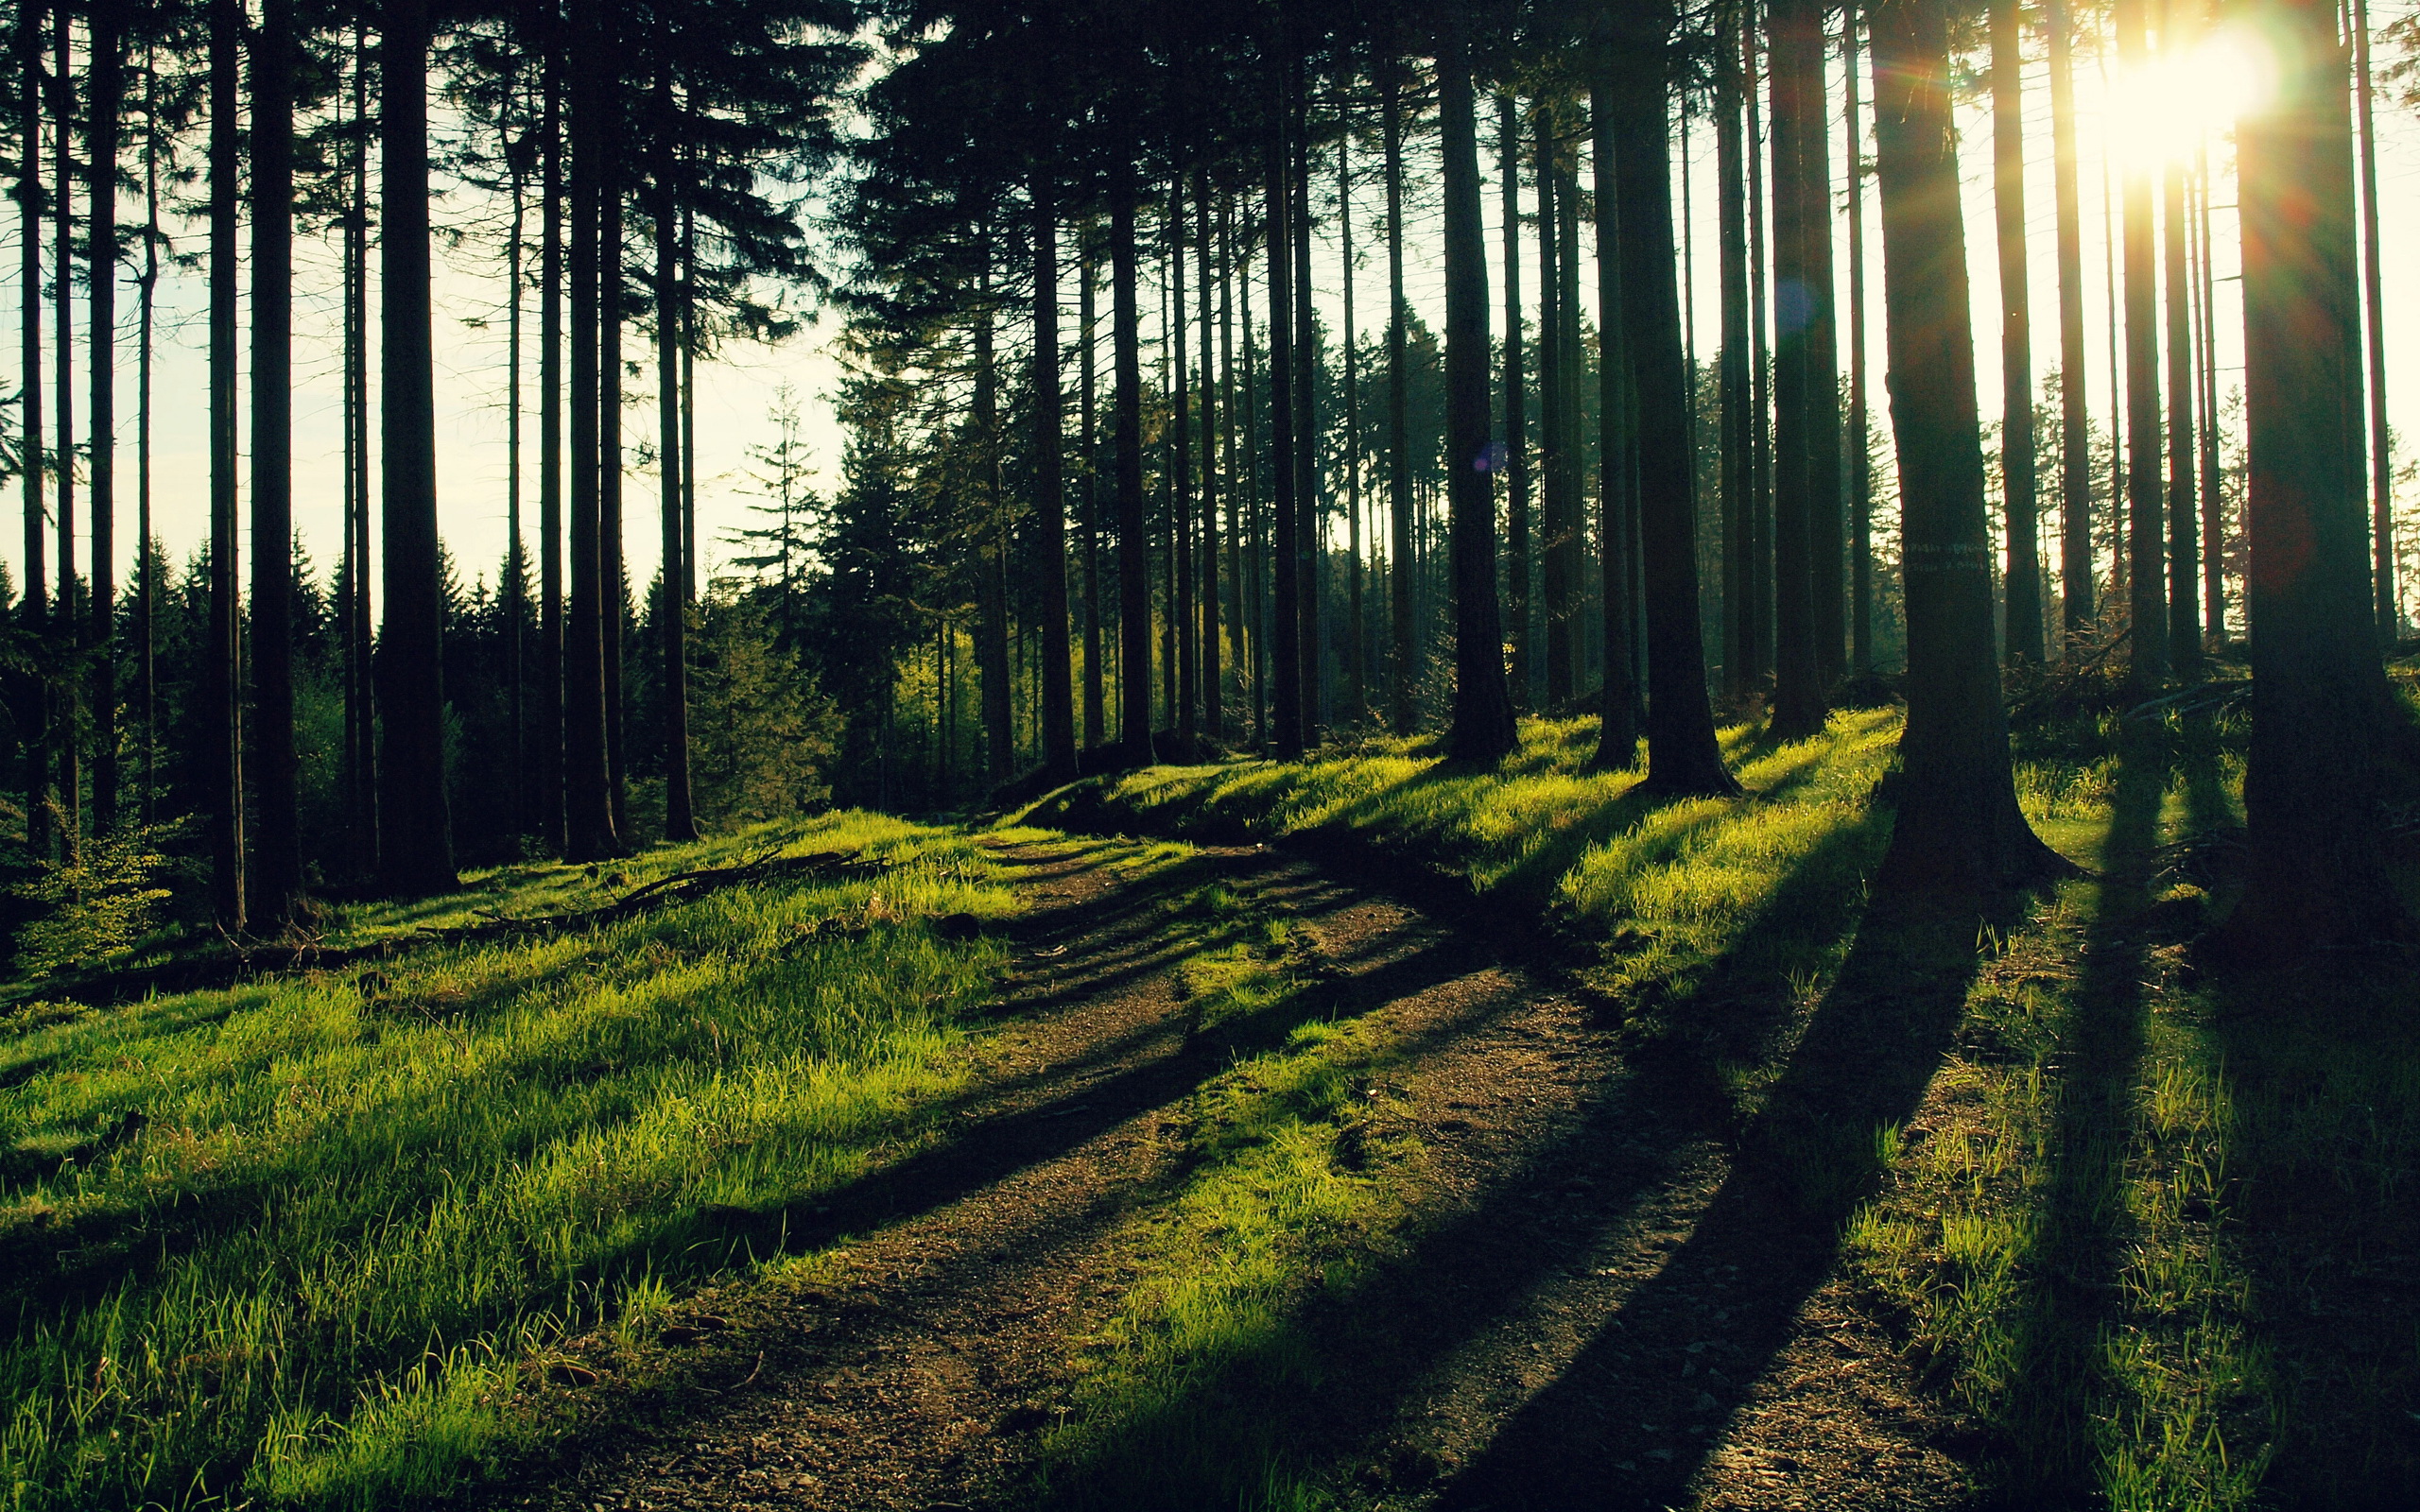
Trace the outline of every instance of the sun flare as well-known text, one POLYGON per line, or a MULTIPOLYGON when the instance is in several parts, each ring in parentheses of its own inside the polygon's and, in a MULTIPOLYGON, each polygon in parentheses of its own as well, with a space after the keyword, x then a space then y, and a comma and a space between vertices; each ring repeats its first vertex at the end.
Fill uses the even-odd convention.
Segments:
POLYGON ((2213 31, 2182 52, 2156 57, 2139 68, 2121 71, 2109 80, 2106 103, 2108 129, 2116 154, 2137 164, 2162 163, 2188 158, 2211 138, 2230 130, 2240 116, 2256 108, 2273 93, 2276 63, 2260 35, 2239 26, 2213 31))

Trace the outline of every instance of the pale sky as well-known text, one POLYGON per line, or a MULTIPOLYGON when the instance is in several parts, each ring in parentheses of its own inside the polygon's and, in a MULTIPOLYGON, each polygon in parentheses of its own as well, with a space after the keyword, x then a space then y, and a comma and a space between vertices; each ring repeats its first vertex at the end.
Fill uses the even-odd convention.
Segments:
MULTIPOLYGON (((508 288, 499 241, 487 237, 437 248, 440 524, 465 578, 493 576, 506 540, 508 462, 504 308, 508 288)), ((767 412, 783 382, 798 389, 821 488, 834 483, 842 441, 828 401, 838 371, 828 349, 836 317, 776 347, 734 345, 699 369, 698 417, 700 541, 710 563, 733 553, 721 538, 748 518, 748 450, 771 438, 767 412)), ((2172 84, 2103 88, 2100 59, 2081 46, 2077 61, 2090 404, 2097 416, 2109 413, 2101 172, 2103 144, 2194 134, 2177 124, 2209 113, 2217 274, 2226 281, 2236 272, 2231 150, 2221 129, 2238 71, 2206 60, 2201 76, 2172 84)), ((341 548, 337 246, 327 241, 297 246, 295 517, 303 546, 324 575, 341 548)), ((155 527, 180 560, 206 535, 205 288, 197 271, 162 279, 154 431, 155 527)), ((1979 99, 1961 110, 1979 406, 1987 422, 1998 414, 1998 323, 1988 112, 1979 99)), ((2058 358, 2048 97, 2039 39, 2028 37, 2028 193, 2035 366, 2046 372, 2058 358)), ((2394 109, 2380 110, 2378 174, 2386 266, 2420 241, 2420 122, 2394 109)), ((1697 352, 1711 361, 1720 328, 1717 205, 1713 132, 1700 121, 1689 137, 1697 352)), ((2420 331, 2420 293, 2392 276, 2384 284, 2391 412, 2399 430, 2420 429, 2420 368, 2410 335, 2420 331)), ((1408 267, 1409 294, 1431 326, 1442 325, 1443 284, 1435 223, 1433 143, 1414 144, 1415 216, 1408 267)), ((135 507, 134 288, 127 282, 119 294, 119 541, 131 559, 135 507)), ((1355 205, 1357 316, 1366 335, 1385 311, 1385 265, 1373 237, 1384 201, 1371 163, 1355 205)), ((1881 237, 1871 176, 1866 182, 1869 341, 1876 427, 1884 426, 1881 237)), ((627 551, 635 582, 654 572, 656 478, 634 468, 626 482, 627 551)), ((535 307, 529 309, 525 388, 525 530, 536 532, 535 307)), ((651 352, 632 327, 624 354, 644 365, 624 426, 631 453, 654 433, 651 352)), ((2234 283, 2221 282, 2217 300, 2222 394, 2239 380, 2240 318, 2234 283)), ((1325 223, 1313 275, 1320 307, 1332 331, 1342 323, 1334 220, 1325 223)), ((456 188, 435 209, 439 225, 501 215, 501 207, 456 188)), ((12 276, 0 318, 9 387, 16 387, 18 292, 12 276)), ((78 438, 87 417, 83 294, 78 290, 75 354, 78 438)), ((1835 189, 1845 191, 1844 125, 1838 119, 1840 63, 1833 56, 1835 189)), ((1500 253, 1499 196, 1492 177, 1483 196, 1492 265, 1500 253)), ((12 213, 0 227, 0 267, 16 268, 18 223, 12 213)), ((1848 266, 1844 217, 1834 217, 1842 315, 1848 266)), ((20 528, 0 529, 0 559, 20 570, 20 528)), ((1525 294, 1535 303, 1534 241, 1525 234, 1525 294)), ((1482 104, 1482 156, 1493 170, 1493 112, 1482 104)), ((2413 0, 2374 8, 2377 27, 2410 10, 2413 0)), ((181 251, 203 249, 199 224, 179 228, 181 251)), ((1073 344, 1076 290, 1067 277, 1064 339, 1073 344)), ((1593 278, 1582 278, 1582 301, 1594 307, 1593 278)), ((79 524, 89 524, 89 500, 78 492, 79 524)), ((139 219, 140 201, 129 200, 120 216, 139 219)), ((57 424, 46 374, 46 423, 57 424)), ((1321 179, 1333 185, 1332 156, 1321 179)))

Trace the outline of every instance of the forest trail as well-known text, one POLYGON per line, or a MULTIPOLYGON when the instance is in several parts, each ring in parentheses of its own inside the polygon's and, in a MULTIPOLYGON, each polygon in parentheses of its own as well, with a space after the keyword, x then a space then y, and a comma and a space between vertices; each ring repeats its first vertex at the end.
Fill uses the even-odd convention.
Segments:
POLYGON ((1407 1155, 1373 1173, 1393 1200, 1383 1229, 1351 1236, 1374 1263, 1367 1284, 1300 1304, 1323 1363, 1316 1391, 1260 1407, 1292 1461, 1340 1504, 1373 1507, 1952 1508, 1973 1500, 1958 1430, 1921 1393, 1880 1328, 1831 1272, 1830 1248, 1757 1209, 1779 1196, 1737 1177, 1720 1131, 1624 1058, 1589 1011, 1497 954, 1475 934, 1268 849, 1204 847, 1170 866, 1131 867, 1132 846, 1071 838, 994 847, 1027 898, 1008 988, 945 1138, 907 1153, 834 1199, 836 1229, 866 1236, 804 1279, 735 1283, 687 1303, 686 1366, 663 1386, 568 1392, 578 1428, 546 1481, 526 1478, 496 1501, 550 1509, 1004 1507, 1080 1498, 1081 1473, 1045 1469, 1047 1433, 1075 1409, 1074 1374, 1135 1278, 1133 1233, 1186 1179, 1192 1094, 1225 1065, 1194 1035, 1173 902, 1213 882, 1289 920, 1292 968, 1324 983, 1330 1013, 1372 1025, 1390 1047, 1368 1091, 1407 1155))

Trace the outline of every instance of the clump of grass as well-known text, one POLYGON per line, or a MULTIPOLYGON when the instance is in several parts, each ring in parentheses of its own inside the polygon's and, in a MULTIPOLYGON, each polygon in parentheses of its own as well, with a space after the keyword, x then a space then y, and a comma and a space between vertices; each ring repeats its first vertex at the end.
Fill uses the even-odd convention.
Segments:
MULTIPOLYGON (((871 880, 734 890, 581 934, 485 948, 424 948, 370 971, 310 974, 60 1018, 29 1017, 0 1041, 0 1292, 20 1320, 0 1349, 0 1481, 15 1508, 232 1504, 391 1505, 448 1490, 527 1431, 514 1399, 564 1340, 661 1306, 667 1289, 770 1253, 789 1208, 853 1179, 886 1143, 912 1136, 919 1108, 955 1086, 959 1011, 986 987, 997 948, 937 938, 926 916, 1004 913, 1013 902, 965 837, 855 815, 650 858, 657 872, 777 846, 867 850, 895 864, 871 880)), ((544 912, 592 879, 537 871, 507 906, 544 912)), ((454 905, 351 919, 349 929, 409 929, 454 905)))

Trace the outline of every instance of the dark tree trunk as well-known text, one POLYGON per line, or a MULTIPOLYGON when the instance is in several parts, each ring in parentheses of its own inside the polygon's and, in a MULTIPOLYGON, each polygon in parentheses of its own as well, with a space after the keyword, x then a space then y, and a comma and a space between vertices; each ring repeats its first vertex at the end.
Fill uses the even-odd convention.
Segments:
POLYGON ((1774 673, 1776 647, 1772 400, 1772 327, 1768 318, 1767 215, 1759 58, 1753 4, 1745 7, 1738 37, 1743 57, 1747 237, 1750 301, 1751 438, 1750 450, 1749 592, 1754 607, 1756 636, 1749 653, 1752 678, 1758 681, 1774 673))
POLYGON ((1301 643, 1302 558, 1299 550, 1300 475, 1294 440, 1298 410, 1293 389, 1292 295, 1290 267, 1291 237, 1285 134, 1285 92, 1281 87, 1266 150, 1264 218, 1269 292, 1269 349, 1275 575, 1272 650, 1275 754, 1279 760, 1299 760, 1306 742, 1301 643))
POLYGON ((1851 667, 1861 678, 1873 672, 1873 558, 1871 537, 1872 494, 1867 357, 1865 237, 1862 189, 1865 166, 1863 114, 1859 99, 1858 33, 1861 23, 1855 0, 1845 9, 1843 36, 1847 139, 1850 146, 1848 207, 1850 365, 1848 443, 1850 482, 1851 667))
POLYGON ((575 19, 570 60, 572 157, 570 265, 570 448, 569 588, 563 662, 566 857, 576 861, 596 861, 614 854, 617 843, 608 788, 604 577, 600 556, 600 200, 609 139, 602 117, 610 103, 612 77, 600 60, 593 16, 575 19))
MULTIPOLYGON (((21 471, 24 542, 24 576, 19 609, 20 626, 28 637, 39 635, 48 612, 43 456, 38 438, 43 435, 42 380, 43 368, 41 234, 44 202, 40 154, 42 113, 42 40, 45 8, 39 0, 23 0, 13 31, 20 94, 17 126, 21 159, 15 190, 20 217, 21 434, 27 438, 21 471)), ((31 854, 43 856, 50 850, 48 696, 40 667, 35 669, 25 686, 24 787, 27 845, 31 854)))
POLYGON ((1078 775, 1070 653, 1063 467, 1063 412, 1060 374, 1057 213, 1052 169, 1036 169, 1031 181, 1034 336, 1034 487, 1040 596, 1042 739, 1045 768, 1052 782, 1070 782, 1078 775))
POLYGON ((1490 443, 1488 297, 1475 112, 1466 44, 1457 29, 1442 39, 1439 60, 1444 220, 1446 452, 1456 623, 1456 682, 1449 752, 1460 761, 1494 764, 1518 745, 1513 713, 1505 681, 1496 571, 1490 443))
POLYGON ((1199 648, 1195 604, 1191 447, 1191 387, 1185 348, 1184 218, 1181 176, 1172 177, 1168 191, 1167 238, 1168 308, 1163 335, 1168 368, 1170 469, 1170 518, 1172 589, 1168 602, 1177 652, 1175 732, 1183 760, 1196 760, 1199 648))
POLYGON ((1120 626, 1120 734, 1129 761, 1141 765, 1152 761, 1149 551, 1144 503, 1135 180, 1133 163, 1123 160, 1112 167, 1110 181, 1115 473, 1120 626))
POLYGON ((1722 651, 1727 693, 1737 700, 1754 692, 1762 636, 1754 566, 1754 425, 1751 358, 1747 204, 1742 118, 1744 105, 1740 49, 1726 43, 1717 49, 1715 95, 1719 207, 1720 316, 1720 389, 1721 411, 1720 478, 1723 515, 1724 628, 1722 651))
POLYGON ((626 635, 629 604, 625 538, 623 444, 624 197, 622 115, 617 87, 604 114, 605 149, 600 155, 601 181, 598 188, 598 547, 603 690, 606 723, 608 795, 615 854, 627 852, 632 833, 628 809, 625 675, 626 635))
POLYGON ((676 125, 668 77, 660 73, 657 90, 659 138, 654 216, 655 330, 658 392, 661 562, 656 603, 662 662, 659 693, 662 707, 666 800, 666 839, 683 842, 699 837, 692 798, 686 673, 686 540, 682 481, 684 450, 681 409, 679 249, 673 141, 676 125))
MULTIPOLYGON (((2180 677, 2195 679, 2203 671, 2199 592, 2199 548, 2195 437, 2195 378, 2186 215, 2185 165, 2173 160, 2165 168, 2163 190, 2163 241, 2168 392, 2168 565, 2169 637, 2171 662, 2180 677)), ((2180 40, 2164 36, 2163 49, 2183 49, 2180 40)))
POLYGON ((2091 525, 2092 461, 2090 450, 2078 158, 2074 112, 2071 46, 2066 0, 2045 0, 2050 81, 2060 331, 2061 474, 2061 538, 2062 636, 2068 646, 2084 634, 2098 613, 2091 525))
POLYGON ((2282 61, 2275 97, 2266 110, 2247 114, 2238 128, 2246 343, 2248 610, 2255 708, 2244 794, 2251 863, 2244 896, 2213 942, 2221 954, 2256 961, 2411 936, 2411 919, 2384 855, 2381 771, 2386 744, 2409 733, 2377 659, 2363 467, 2354 174, 2345 71, 2330 8, 2315 0, 2273 0, 2263 14, 2282 61))
POLYGON ((1366 678, 1359 451, 1359 409, 1350 160, 1351 131, 1342 132, 1338 143, 1338 180, 1343 327, 1342 335, 1342 450, 1345 471, 1347 538, 1347 618, 1341 648, 1345 676, 1345 722, 1357 728, 1366 722, 1368 713, 1366 678))
POLYGON ((1891 393, 1900 471, 1909 659, 1902 772, 1892 843, 1877 879, 1888 886, 1973 894, 2045 877, 2065 865, 2034 836, 2017 805, 1994 643, 1992 593, 1967 275, 1951 105, 1945 0, 1884 0, 1870 11, 1891 393))
MULTIPOLYGON (((2167 678, 2169 666, 2165 564, 2164 516, 2154 220, 2150 168, 2130 160, 2122 172, 2120 211, 2123 249, 2123 328, 2125 339, 2126 458, 2131 650, 2128 680, 2137 692, 2155 687, 2167 678)), ((2121 71, 2137 74, 2149 64, 2144 0, 2117 0, 2114 14, 2121 71)))
POLYGON ((1541 571, 1545 615, 1545 696, 1547 709, 1563 713, 1575 697, 1574 610, 1577 585, 1571 580, 1568 542, 1579 523, 1570 517, 1566 477, 1570 470, 1571 438, 1565 435, 1567 368, 1564 354, 1565 329, 1558 231, 1564 180, 1557 165, 1553 108, 1541 98, 1532 104, 1533 169, 1538 201, 1540 464, 1543 499, 1541 571))
POLYGON ((1600 347, 1599 371, 1600 415, 1599 542, 1604 662, 1599 741, 1593 765, 1609 769, 1628 769, 1636 762, 1639 727, 1634 637, 1638 610, 1633 593, 1636 548, 1635 453, 1629 376, 1632 365, 1622 320, 1624 307, 1620 249, 1618 152, 1614 117, 1618 88, 1609 45, 1600 39, 1592 60, 1591 111, 1600 347))
POLYGON ((1772 269, 1777 297, 1773 374, 1773 467, 1775 681, 1770 732, 1774 740, 1799 740, 1822 732, 1827 713, 1817 643, 1812 524, 1815 461, 1810 421, 1819 376, 1812 369, 1812 313, 1819 297, 1806 249, 1815 235, 1827 232, 1824 206, 1809 202, 1805 157, 1809 140, 1827 130, 1821 104, 1821 13, 1815 0, 1774 0, 1768 10, 1772 105, 1772 269), (1808 61, 1812 61, 1816 85, 1810 99, 1808 61))
POLYGON ((443 608, 436 481, 430 282, 426 63, 430 31, 426 0, 387 0, 382 52, 381 169, 382 233, 381 318, 383 578, 385 615, 376 661, 383 730, 381 879, 385 891, 405 897, 449 890, 457 885, 450 835, 442 732, 441 641, 443 608))
POLYGON ((370 57, 367 21, 357 16, 354 31, 351 204, 346 222, 346 301, 352 320, 347 353, 346 405, 351 423, 348 492, 353 506, 348 522, 351 572, 344 621, 348 649, 346 712, 350 763, 347 808, 354 874, 366 880, 378 875, 379 792, 369 566, 371 556, 369 364, 370 132, 368 128, 370 57))
MULTIPOLYGON (((2392 432, 2389 425, 2375 114, 2368 0, 2351 0, 2350 17, 2355 54, 2355 79, 2360 142, 2363 295, 2366 318, 2372 511, 2373 586, 2379 636, 2390 644, 2401 631, 2393 511, 2394 492, 2392 432)), ((2219 592, 2212 590, 2210 613, 2214 641, 2221 638, 2217 627, 2223 624, 2219 592)), ((2204 489, 2208 509, 2217 509, 2217 492, 2204 489)), ((2203 219, 2206 255, 2206 204, 2203 219)), ((2215 416, 2205 425, 2215 430, 2215 416)))
POLYGON ((978 626, 977 652, 987 778, 995 786, 1013 775, 1014 735, 1007 589, 1008 524, 1000 482, 997 380, 988 227, 977 290, 978 305, 973 341, 976 374, 973 415, 980 507, 984 522, 977 546, 978 626))
POLYGON ((156 634, 157 584, 151 547, 152 405, 160 238, 160 211, 158 75, 153 45, 146 44, 145 76, 144 191, 146 210, 143 266, 138 276, 137 396, 137 536, 136 673, 141 769, 138 816, 147 825, 156 819, 157 724, 156 634))
POLYGON ((123 0, 92 0, 88 7, 88 171, 89 334, 91 356, 89 472, 91 487, 91 614, 89 633, 93 658, 91 693, 94 754, 93 823, 96 835, 115 829, 118 818, 117 655, 115 636, 115 347, 117 260, 116 178, 124 89, 123 0))
POLYGON ((73 853, 82 833, 79 691, 73 670, 83 648, 84 627, 75 570, 77 524, 73 364, 74 180, 75 77, 72 39, 72 7, 60 4, 53 10, 55 63, 52 75, 54 138, 53 234, 54 238, 54 318, 60 335, 53 366, 55 416, 55 524, 59 589, 53 630, 60 663, 56 669, 53 694, 59 716, 52 728, 57 746, 58 804, 68 853, 73 853))
POLYGON ((1688 389, 1675 267, 1668 152, 1668 48, 1675 17, 1660 2, 1634 19, 1627 35, 1617 38, 1611 77, 1625 345, 1629 354, 1638 470, 1637 498, 1647 632, 1649 787, 1662 795, 1731 794, 1739 789, 1723 765, 1705 679, 1696 548, 1694 470, 1689 447, 1688 389))
POLYGON ((536 759, 537 834, 553 853, 568 853, 565 827, 565 628, 563 596, 563 433, 562 361, 563 301, 562 64, 557 28, 547 26, 541 126, 542 201, 539 382, 541 443, 539 559, 540 600, 535 745, 536 759))
POLYGON ((1391 530, 1389 586, 1392 673, 1391 722, 1396 734, 1409 735, 1417 726, 1418 670, 1415 663, 1413 509, 1409 450, 1408 307, 1404 269, 1402 64, 1390 58, 1381 63, 1382 129, 1387 205, 1390 291, 1388 417, 1389 490, 1391 530))
POLYGON ((233 0, 213 0, 209 15, 209 311, 211 491, 208 640, 202 656, 205 801, 212 863, 214 913, 220 929, 240 933, 246 923, 239 685, 239 615, 237 602, 236 241, 239 146, 241 7, 233 0))
POLYGON ((252 574, 252 691, 251 764, 257 819, 250 874, 249 918, 263 932, 281 930, 291 919, 303 886, 295 719, 291 494, 291 317, 292 311, 293 84, 297 60, 290 0, 264 0, 261 26, 252 42, 251 189, 252 574))
POLYGON ((1520 136, 1515 100, 1509 93, 1498 97, 1498 162, 1502 204, 1505 330, 1502 339, 1504 425, 1504 469, 1507 480, 1506 540, 1509 688, 1516 712, 1529 709, 1531 697, 1530 494, 1526 420, 1524 326, 1519 251, 1519 185, 1520 136))
POLYGON ((1830 688, 1846 673, 1848 584, 1845 579, 1846 547, 1841 466, 1841 427, 1828 146, 1829 125, 1825 103, 1825 54, 1822 7, 1817 5, 1807 29, 1801 93, 1806 104, 1806 129, 1800 143, 1801 200, 1806 216, 1804 251, 1811 298, 1807 354, 1808 527, 1817 670, 1823 688, 1830 688))
POLYGON ((1293 444, 1296 477, 1295 530, 1289 543, 1298 562, 1296 597, 1302 741, 1307 748, 1321 738, 1324 706, 1322 592, 1320 429, 1316 404, 1318 365, 1311 257, 1313 220, 1310 206, 1308 82, 1299 53, 1292 64, 1293 85, 1287 117, 1290 132, 1292 218, 1288 225, 1294 262, 1294 285, 1291 295, 1294 356, 1292 391, 1295 403, 1293 444))
POLYGON ((1200 550, 1201 688, 1203 730, 1214 741, 1224 740, 1219 557, 1219 390, 1214 355, 1212 220, 1208 175, 1197 171, 1195 182, 1201 428, 1201 491, 1200 550))
POLYGON ((2216 352, 2214 268, 2211 252, 2208 155, 2205 146, 2197 154, 2197 196, 2198 253, 2195 273, 2201 347, 2200 389, 2203 421, 2199 431, 2205 641, 2214 648, 2226 643, 2226 606, 2223 498, 2221 477, 2219 399, 2216 352))
POLYGON ((2012 663, 2037 662, 2043 655, 2044 625, 2036 511, 2036 466, 2024 181, 2023 102, 2019 0, 1992 0, 1991 14, 1995 207, 2001 318, 2002 429, 2001 435, 2004 521, 2008 542, 2006 588, 2006 657, 2012 663))
POLYGON ((1097 263, 1094 223, 1086 222, 1080 257, 1080 316, 1081 352, 1080 370, 1080 452, 1082 469, 1081 487, 1084 619, 1084 744, 1087 748, 1100 747, 1107 740, 1099 562, 1099 526, 1102 491, 1099 487, 1097 443, 1097 263))

